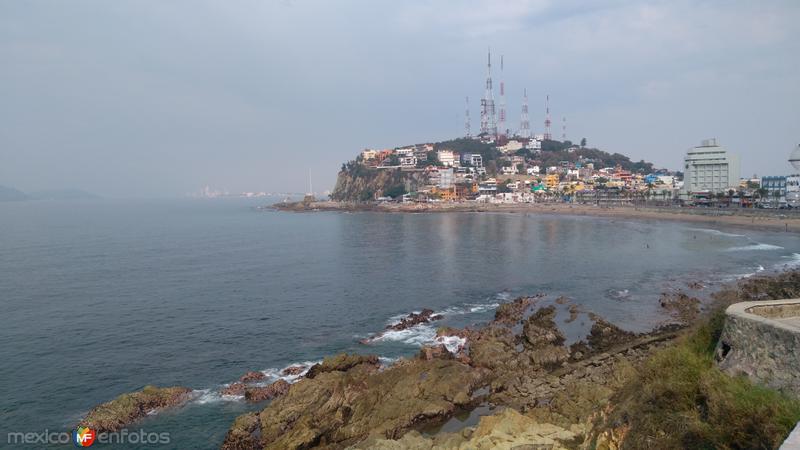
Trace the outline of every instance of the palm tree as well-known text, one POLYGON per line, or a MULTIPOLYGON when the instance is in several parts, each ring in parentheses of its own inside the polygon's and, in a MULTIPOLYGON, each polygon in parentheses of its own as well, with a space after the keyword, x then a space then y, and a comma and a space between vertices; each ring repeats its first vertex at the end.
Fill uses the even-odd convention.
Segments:
POLYGON ((756 197, 760 200, 768 195, 768 190, 762 187, 760 187, 755 191, 756 197))

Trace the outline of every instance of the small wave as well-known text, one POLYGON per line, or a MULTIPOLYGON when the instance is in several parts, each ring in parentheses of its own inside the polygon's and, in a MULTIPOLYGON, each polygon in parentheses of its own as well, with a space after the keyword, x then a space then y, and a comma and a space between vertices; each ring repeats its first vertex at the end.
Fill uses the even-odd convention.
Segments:
POLYGON ((688 228, 688 230, 702 232, 710 234, 719 236, 734 237, 744 237, 747 235, 728 233, 713 229, 699 228, 688 228))
POLYGON ((244 396, 222 395, 219 390, 209 389, 194 390, 196 397, 193 402, 197 404, 204 404, 217 403, 225 401, 240 401, 244 399, 244 396))
POLYGON ((753 243, 748 245, 729 248, 727 251, 763 251, 780 250, 785 248, 780 246, 770 244, 758 243, 753 243))
POLYGON ((610 290, 606 291, 607 296, 613 299, 620 300, 626 299, 630 297, 630 291, 627 289, 618 290, 614 289, 608 289, 610 290))
MULTIPOLYGON (((303 378, 311 367, 322 360, 317 360, 291 364, 282 368, 270 368, 260 371, 267 377, 261 380, 246 384, 250 386, 265 386, 273 383, 279 380, 283 380, 291 384, 296 382, 303 378), (296 374, 290 374, 284 375, 283 372, 290 367, 301 367, 304 369, 296 374)), ((235 381, 222 384, 214 388, 201 389, 193 391, 194 398, 193 402, 199 404, 215 403, 225 401, 242 401, 245 397, 241 395, 224 395, 220 392, 227 387, 239 381, 235 381)))
POLYGON ((436 337, 436 330, 431 326, 424 324, 420 324, 403 330, 388 330, 381 334, 370 339, 371 342, 383 342, 388 341, 399 342, 407 344, 420 346, 433 343, 436 337))
POLYGON ((439 314, 444 316, 461 315, 479 313, 490 311, 495 309, 501 304, 498 302, 493 302, 491 303, 468 303, 461 305, 445 308, 444 310, 435 312, 435 314, 439 314))
POLYGON ((443 344, 447 350, 451 353, 456 353, 462 349, 463 349, 466 344, 466 339, 458 336, 438 336, 435 341, 440 344, 443 344))
POLYGON ((761 272, 765 270, 764 266, 760 265, 754 270, 756 271, 740 274, 736 274, 724 277, 721 281, 725 282, 733 281, 737 280, 749 278, 756 275, 761 272))
POLYGON ((789 261, 776 263, 774 267, 777 269, 792 269, 800 267, 800 253, 794 253, 791 255, 781 257, 789 261))

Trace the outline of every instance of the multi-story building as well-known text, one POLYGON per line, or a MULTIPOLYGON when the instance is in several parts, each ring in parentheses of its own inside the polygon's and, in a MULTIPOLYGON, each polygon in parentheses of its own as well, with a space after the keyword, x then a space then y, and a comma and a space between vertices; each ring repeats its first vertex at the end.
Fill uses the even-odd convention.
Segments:
POLYGON ((800 208, 800 174, 796 174, 787 176, 786 189, 786 193, 785 197, 788 205, 793 208, 800 208))
POLYGON ((444 169, 439 170, 439 178, 438 187, 442 189, 451 189, 453 186, 455 181, 454 172, 452 168, 444 169))
POLYGON ((457 165, 458 159, 458 154, 450 150, 441 150, 437 152, 437 158, 442 165, 448 167, 452 167, 457 165))
POLYGON ((739 159, 737 155, 730 154, 722 147, 717 144, 716 139, 703 140, 701 145, 693 148, 688 151, 684 159, 684 180, 683 193, 689 195, 700 192, 721 192, 737 188, 740 174, 739 159))
POLYGON ((765 190, 766 194, 761 202, 781 205, 786 203, 787 183, 787 176, 763 176, 761 179, 761 188, 765 190))

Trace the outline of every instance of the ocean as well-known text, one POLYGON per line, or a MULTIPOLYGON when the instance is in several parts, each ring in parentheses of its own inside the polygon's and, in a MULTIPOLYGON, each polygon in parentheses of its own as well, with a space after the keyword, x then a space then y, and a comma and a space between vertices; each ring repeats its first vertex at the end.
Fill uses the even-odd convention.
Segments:
POLYGON ((496 305, 524 294, 562 295, 628 330, 648 331, 667 319, 657 303, 660 293, 696 280, 711 285, 800 265, 800 241, 795 234, 655 221, 497 213, 390 214, 380 213, 289 213, 256 209, 265 202, 251 199, 113 200, 62 202, 41 201, 0 203, 0 447, 5 446, 8 432, 69 431, 93 406, 148 384, 188 386, 197 392, 188 405, 148 417, 132 429, 169 434, 169 448, 218 448, 235 416, 262 406, 219 395, 220 388, 250 370, 261 370, 276 380, 282 368, 298 363, 311 363, 338 352, 376 353, 387 361, 417 353, 419 346, 434 340, 436 326, 478 324, 492 319, 496 305), (359 341, 381 331, 395 319, 427 307, 444 315, 443 321, 385 335, 367 345, 359 341))

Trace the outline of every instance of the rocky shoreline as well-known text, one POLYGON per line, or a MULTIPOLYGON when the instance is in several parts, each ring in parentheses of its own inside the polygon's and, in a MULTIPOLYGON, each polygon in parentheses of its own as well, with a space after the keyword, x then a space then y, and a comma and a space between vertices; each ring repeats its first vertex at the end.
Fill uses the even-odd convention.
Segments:
POLYGON ((497 212, 554 215, 584 215, 609 218, 655 220, 668 220, 733 226, 747 228, 800 233, 800 214, 773 210, 752 210, 696 208, 654 208, 627 206, 608 207, 586 204, 544 203, 518 204, 458 203, 441 203, 413 204, 394 203, 317 201, 302 201, 298 202, 283 202, 261 208, 289 212, 370 212, 397 213, 497 212))
MULTIPOLYGON (((387 366, 374 354, 344 354, 331 356, 310 367, 290 366, 283 371, 299 378, 293 384, 282 380, 263 386, 263 372, 248 372, 232 385, 250 402, 271 401, 261 410, 240 415, 231 426, 221 447, 225 449, 285 448, 422 449, 447 448, 480 449, 541 445, 556 449, 594 448, 598 449, 639 448, 625 442, 638 442, 641 424, 624 410, 636 408, 637 392, 653 392, 651 388, 641 386, 654 358, 683 345, 711 312, 736 301, 800 295, 800 271, 752 278, 713 294, 713 304, 705 304, 705 313, 701 313, 702 301, 680 290, 663 293, 659 302, 670 323, 647 333, 626 332, 595 314, 587 313, 592 324, 586 337, 569 345, 557 322, 556 304, 570 311, 569 323, 582 310, 563 296, 548 304, 542 295, 518 298, 498 306, 493 320, 481 327, 438 328, 437 337, 457 339, 464 344, 455 348, 440 344, 423 347, 415 357, 401 359, 387 366), (432 426, 448 422, 455 415, 483 409, 495 412, 455 431, 428 433, 432 426)), ((145 415, 164 408, 180 406, 192 396, 188 388, 146 388, 142 391, 123 395, 92 410, 81 424, 102 432, 113 431, 137 421, 145 415)), ((432 310, 408 315, 386 329, 402 329, 437 320, 432 310)), ((779 427, 771 434, 753 438, 771 443, 787 430, 779 427)), ((749 420, 769 421, 776 413, 765 410, 749 420)), ((690 283, 689 290, 703 289, 699 283, 690 283)))

